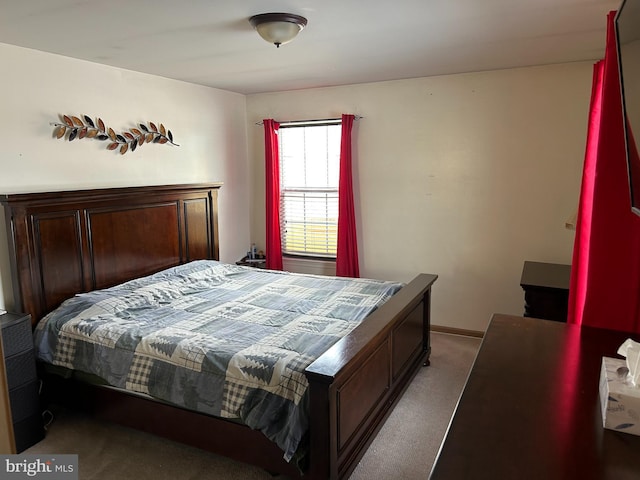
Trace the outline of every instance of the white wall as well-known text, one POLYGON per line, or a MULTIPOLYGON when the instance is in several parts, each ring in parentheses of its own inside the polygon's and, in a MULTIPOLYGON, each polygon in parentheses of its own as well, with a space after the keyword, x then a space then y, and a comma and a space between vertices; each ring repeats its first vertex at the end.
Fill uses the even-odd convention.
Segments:
MULTIPOLYGON (((0 43, 0 104, 3 110, 0 119, 0 193, 215 181, 225 182, 220 194, 221 260, 232 262, 243 255, 252 241, 264 246, 264 212, 263 131, 255 123, 265 118, 288 120, 335 117, 344 112, 364 115, 354 129, 355 185, 362 276, 408 281, 418 272, 437 273, 440 277, 433 289, 433 324, 483 331, 492 312, 522 314, 523 295, 519 283, 523 260, 570 263, 574 235, 563 226, 577 204, 584 147, 592 68, 590 62, 248 96, 227 92, 6 45, 0 43), (104 150, 104 143, 87 139, 70 142, 53 139, 51 123, 61 114, 99 116, 115 130, 125 130, 140 122, 165 123, 181 146, 146 145, 124 156, 104 150)), ((11 308, 11 283, 4 229, 0 227, 0 308, 11 308)))
POLYGON ((433 324, 471 330, 484 330, 493 312, 523 314, 523 293, 519 285, 524 260, 570 263, 574 234, 564 226, 577 204, 584 151, 592 72, 592 63, 578 63, 256 95, 246 97, 250 161, 252 165, 252 240, 264 246, 264 205, 263 130, 254 124, 267 117, 282 121, 337 117, 346 112, 364 116, 354 127, 354 179, 361 276, 406 281, 421 271, 440 275, 433 291, 433 324))
MULTIPOLYGON (((12 46, 0 43, 0 63, 2 67, 0 78, 0 193, 9 193, 124 186, 190 183, 217 181, 225 182, 219 195, 221 259, 230 262, 242 256, 250 242, 249 225, 248 173, 245 96, 237 94, 12 46), (145 145, 125 155, 105 150, 106 143, 89 139, 69 141, 54 139, 51 122, 59 121, 60 114, 99 117, 116 131, 126 130, 142 122, 162 123, 171 130, 179 147, 157 144, 145 145)), ((0 229, 0 308, 13 307, 5 228, 0 229)))

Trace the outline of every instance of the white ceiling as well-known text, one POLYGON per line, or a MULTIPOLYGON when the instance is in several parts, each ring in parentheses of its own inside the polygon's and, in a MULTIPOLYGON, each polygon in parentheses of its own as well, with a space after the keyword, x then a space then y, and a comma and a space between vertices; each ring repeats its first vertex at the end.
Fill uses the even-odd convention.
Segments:
POLYGON ((619 8, 619 0, 183 0, 0 0, 0 42, 246 94, 370 82, 526 66, 598 59, 604 55, 607 12, 619 8), (277 49, 260 38, 247 21, 251 15, 268 12, 294 13, 307 17, 308 25, 292 42, 277 49))

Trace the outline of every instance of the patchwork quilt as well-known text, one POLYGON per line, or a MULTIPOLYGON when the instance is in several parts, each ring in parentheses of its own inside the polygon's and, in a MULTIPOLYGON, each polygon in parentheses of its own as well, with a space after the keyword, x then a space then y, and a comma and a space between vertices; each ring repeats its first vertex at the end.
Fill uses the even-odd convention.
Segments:
POLYGON ((208 261, 196 261, 107 289, 80 294, 66 301, 38 324, 35 332, 36 354, 41 361, 99 376, 110 385, 147 394, 167 402, 205 413, 241 421, 252 428, 260 430, 281 448, 287 461, 291 459, 308 427, 309 409, 305 368, 402 287, 399 283, 362 279, 351 279, 286 273, 208 261))

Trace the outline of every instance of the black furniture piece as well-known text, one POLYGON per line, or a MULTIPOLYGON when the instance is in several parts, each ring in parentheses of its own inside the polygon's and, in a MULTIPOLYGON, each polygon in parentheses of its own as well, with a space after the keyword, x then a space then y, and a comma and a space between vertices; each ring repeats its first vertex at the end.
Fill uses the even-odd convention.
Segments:
POLYGON ((6 375, 16 451, 19 453, 41 440, 45 436, 39 402, 39 381, 37 377, 30 314, 6 313, 0 316, 0 326, 2 330, 2 337, 6 375))
POLYGON ((524 310, 524 316, 566 322, 568 310, 569 289, 571 270, 571 265, 524 261, 520 285, 523 289, 525 301, 524 310))
POLYGON ((458 404, 430 476, 431 480, 500 480, 504 479, 535 480, 598 480, 602 479, 621 480, 640 478, 640 436, 604 429, 599 398, 599 385, 602 356, 615 357, 617 349, 629 336, 638 342, 640 335, 544 320, 495 314, 490 323, 458 404))

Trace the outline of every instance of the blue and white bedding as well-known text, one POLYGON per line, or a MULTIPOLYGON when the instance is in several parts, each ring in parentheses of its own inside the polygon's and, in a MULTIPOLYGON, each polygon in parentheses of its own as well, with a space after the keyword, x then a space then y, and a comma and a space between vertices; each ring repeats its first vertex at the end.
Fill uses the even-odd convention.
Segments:
POLYGON ((291 459, 308 427, 308 400, 305 368, 402 287, 400 283, 294 274, 226 264, 213 261, 196 261, 111 288, 77 295, 66 301, 38 324, 35 334, 37 357, 44 362, 96 375, 113 386, 150 395, 161 400, 205 413, 241 421, 252 428, 260 430, 283 450, 286 461, 291 459))

